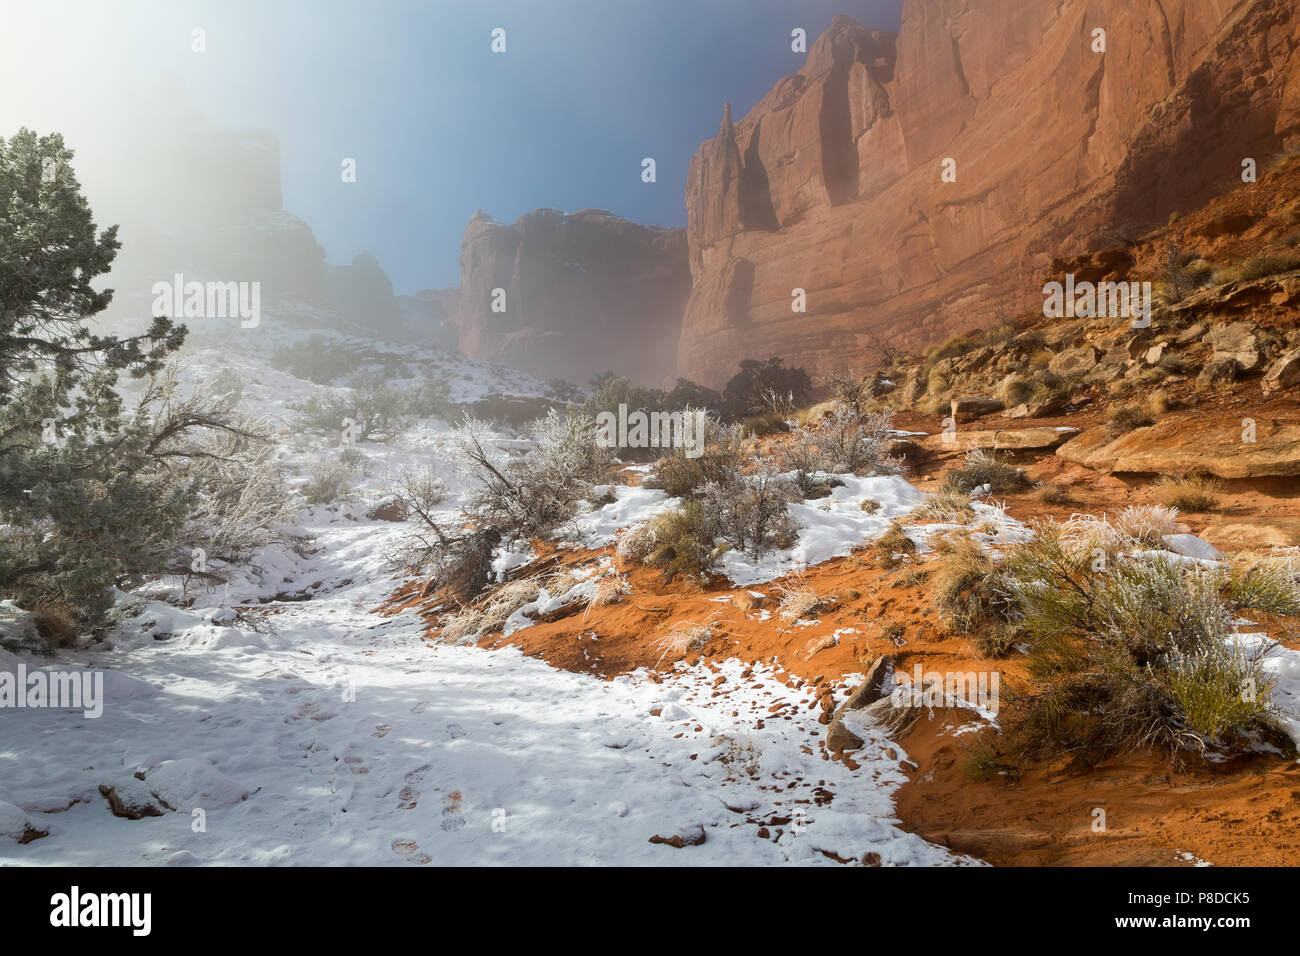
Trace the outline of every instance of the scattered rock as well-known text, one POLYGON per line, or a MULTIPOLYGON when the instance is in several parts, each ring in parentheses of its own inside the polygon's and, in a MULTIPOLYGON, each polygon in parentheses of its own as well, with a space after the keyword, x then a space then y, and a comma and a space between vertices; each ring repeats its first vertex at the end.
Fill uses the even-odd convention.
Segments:
POLYGON ((706 833, 703 826, 697 824, 686 827, 673 836, 665 837, 657 834, 649 838, 648 842, 655 844, 662 844, 678 848, 700 845, 706 842, 706 833))
POLYGON ((1243 371, 1248 372, 1254 370, 1260 363, 1261 357, 1254 325, 1248 322, 1235 322, 1230 324, 1212 327, 1203 339, 1213 350, 1211 362, 1225 358, 1233 358, 1243 371))
POLYGON ((1189 533, 1163 535, 1162 540, 1167 550, 1188 557, 1200 560, 1217 560, 1223 555, 1214 546, 1204 539, 1189 533))
POLYGON ((405 521, 409 515, 408 507, 405 501, 400 498, 392 498, 383 502, 366 513, 366 517, 371 520, 380 520, 394 522, 405 521))
POLYGON ((48 835, 48 831, 39 830, 32 826, 24 811, 15 805, 0 799, 0 837, 12 839, 23 845, 48 835))
POLYGON ((186 808, 201 807, 207 809, 229 806, 247 799, 247 790, 229 779, 210 763, 194 758, 180 758, 159 763, 145 772, 145 781, 151 792, 169 808, 186 808))
POLYGON ((951 414, 954 419, 959 422, 969 421, 984 415, 1000 411, 1005 407, 1003 402, 997 398, 977 396, 965 396, 951 400, 951 414))
POLYGON ((843 725, 843 716, 851 711, 862 709, 881 699, 884 684, 890 679, 896 660, 894 655, 882 655, 875 660, 868 670, 862 683, 856 687, 845 701, 835 712, 828 727, 826 742, 828 749, 839 752, 858 749, 863 745, 863 739, 843 725))
POLYGON ((834 635, 825 635, 819 638, 811 638, 798 653, 801 660, 807 661, 820 652, 835 646, 838 642, 834 635))
POLYGON ((111 811, 114 816, 132 820, 138 820, 144 817, 160 817, 170 808, 157 798, 143 782, 134 777, 129 777, 110 785, 101 784, 98 789, 108 802, 111 811))
POLYGON ((1221 382, 1232 382, 1239 378, 1243 368, 1235 356, 1215 354, 1205 365, 1197 378, 1197 386, 1201 388, 1221 382))

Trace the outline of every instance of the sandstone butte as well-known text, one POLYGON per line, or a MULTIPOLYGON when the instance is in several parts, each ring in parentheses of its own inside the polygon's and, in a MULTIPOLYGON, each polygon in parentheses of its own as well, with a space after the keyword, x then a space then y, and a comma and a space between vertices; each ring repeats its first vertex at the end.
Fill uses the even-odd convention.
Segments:
POLYGON ((454 320, 465 352, 578 381, 607 368, 655 384, 678 374, 715 387, 726 381, 741 358, 779 356, 814 375, 876 363, 882 346, 917 347, 1042 305, 1042 286, 1058 256, 1113 247, 1241 182, 1243 158, 1254 158, 1261 170, 1278 151, 1300 145, 1300 7, 1291 0, 1168 0, 1144 5, 1119 0, 904 0, 900 33, 873 31, 843 15, 813 44, 803 69, 781 80, 739 121, 725 104, 719 130, 691 159, 685 196, 686 232, 637 226, 605 212, 537 210, 508 227, 476 213, 463 240, 461 304, 454 320), (489 311, 492 288, 507 290, 507 313, 489 311), (806 290, 806 313, 791 311, 794 289, 806 290), (941 181, 944 159, 955 161, 956 182, 941 181), (1093 52, 1095 29, 1105 30, 1105 53, 1093 52))

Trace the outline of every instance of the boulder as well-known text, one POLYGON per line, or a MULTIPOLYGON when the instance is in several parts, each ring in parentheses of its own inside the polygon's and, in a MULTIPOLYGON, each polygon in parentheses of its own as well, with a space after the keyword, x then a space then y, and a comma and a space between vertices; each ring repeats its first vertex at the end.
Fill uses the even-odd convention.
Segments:
POLYGON ((896 659, 895 655, 882 655, 875 660, 869 668, 862 683, 857 686, 835 712, 829 723, 826 742, 828 749, 838 752, 856 749, 862 746, 863 740, 843 725, 843 716, 851 711, 862 709, 881 699, 884 686, 892 677, 896 659))
POLYGON ((1074 348, 1068 349, 1056 355, 1049 364, 1049 371, 1068 379, 1075 379, 1080 378, 1092 370, 1097 364, 1097 351, 1092 345, 1085 345, 1074 348))
POLYGON ((993 397, 973 396, 964 396, 953 399, 951 403, 951 415, 958 422, 970 421, 981 416, 1001 411, 1005 406, 1001 400, 993 397))
POLYGON ((1263 382, 1263 387, 1266 392, 1276 391, 1292 387, 1300 382, 1300 346, 1285 353, 1276 360, 1265 375, 1263 382))
POLYGON ((1213 353, 1212 361, 1225 357, 1230 357, 1238 363, 1241 371, 1248 372, 1253 370, 1260 364, 1261 356, 1254 325, 1248 322, 1236 322, 1225 325, 1213 326, 1202 340, 1211 347, 1213 353))
POLYGON ((1241 376, 1242 366, 1235 356, 1216 353, 1206 364, 1197 377, 1197 387, 1202 388, 1221 382, 1232 382, 1241 376))

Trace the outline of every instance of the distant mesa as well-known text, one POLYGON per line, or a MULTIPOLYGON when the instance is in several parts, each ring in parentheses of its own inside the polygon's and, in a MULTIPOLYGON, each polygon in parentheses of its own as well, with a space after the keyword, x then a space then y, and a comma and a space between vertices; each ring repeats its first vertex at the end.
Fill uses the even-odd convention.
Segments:
POLYGON ((479 210, 469 221, 461 246, 461 283, 454 321, 460 348, 468 355, 512 365, 544 378, 559 377, 583 383, 599 372, 611 371, 655 385, 675 372, 682 314, 691 287, 685 230, 642 226, 597 208, 568 213, 554 209, 537 209, 506 226, 479 210))

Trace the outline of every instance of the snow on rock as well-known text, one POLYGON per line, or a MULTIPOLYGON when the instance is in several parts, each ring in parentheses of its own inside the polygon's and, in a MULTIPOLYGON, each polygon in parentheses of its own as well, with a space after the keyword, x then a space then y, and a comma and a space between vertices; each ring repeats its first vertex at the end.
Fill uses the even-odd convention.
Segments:
POLYGON ((208 809, 226 807, 246 799, 247 790, 229 779, 210 763, 192 757, 162 761, 145 773, 145 780, 152 792, 174 809, 189 809, 197 807, 208 809))
POLYGON ((29 828, 28 818, 23 810, 11 803, 0 799, 0 836, 14 840, 21 839, 29 828))
POLYGON ((1163 535, 1162 540, 1168 550, 1176 554, 1202 561, 1216 561, 1223 556, 1210 542, 1193 534, 1187 533, 1163 535))

